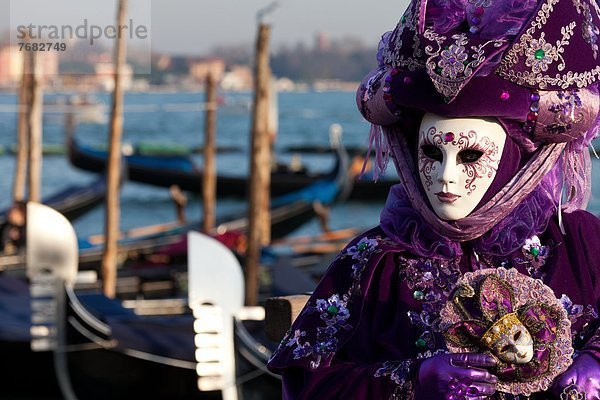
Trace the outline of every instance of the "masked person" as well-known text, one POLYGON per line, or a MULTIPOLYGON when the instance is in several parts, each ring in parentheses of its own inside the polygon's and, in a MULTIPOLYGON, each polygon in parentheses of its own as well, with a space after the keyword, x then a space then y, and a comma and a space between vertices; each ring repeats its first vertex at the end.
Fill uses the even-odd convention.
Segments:
POLYGON ((600 338, 598 310, 600 303, 600 221, 584 210, 591 191, 589 146, 599 127, 599 6, 594 0, 414 0, 394 31, 384 34, 376 55, 380 65, 365 78, 357 94, 358 109, 372 125, 371 136, 378 168, 384 170, 387 155, 391 155, 401 181, 391 189, 378 226, 358 237, 335 259, 269 363, 269 368, 282 376, 284 399, 600 399, 600 338))

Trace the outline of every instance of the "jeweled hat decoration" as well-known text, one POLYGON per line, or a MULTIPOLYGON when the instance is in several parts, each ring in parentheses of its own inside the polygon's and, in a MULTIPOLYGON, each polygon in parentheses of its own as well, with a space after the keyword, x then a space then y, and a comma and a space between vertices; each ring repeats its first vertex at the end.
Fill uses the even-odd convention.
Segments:
POLYGON ((441 312, 442 325, 448 349, 452 352, 486 352, 496 357, 499 362, 493 372, 499 379, 497 390, 507 393, 528 395, 532 393, 547 390, 551 385, 555 377, 565 371, 572 361, 573 348, 571 342, 570 323, 567 313, 551 289, 540 281, 521 274, 516 269, 490 268, 466 274, 459 280, 456 291, 441 312))

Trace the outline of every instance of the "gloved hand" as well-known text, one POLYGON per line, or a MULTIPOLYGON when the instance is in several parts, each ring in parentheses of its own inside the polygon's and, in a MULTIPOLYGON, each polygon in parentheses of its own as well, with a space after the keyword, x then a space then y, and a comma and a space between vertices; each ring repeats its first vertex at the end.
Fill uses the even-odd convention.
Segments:
POLYGON ((573 399, 600 400, 600 363, 592 356, 586 353, 582 353, 576 357, 572 365, 564 373, 557 377, 552 387, 552 392, 557 398, 564 399, 573 399), (586 397, 577 395, 582 392, 586 397))
POLYGON ((421 400, 445 399, 450 400, 483 400, 495 393, 495 386, 498 378, 490 373, 487 369, 496 365, 496 361, 492 356, 475 353, 458 353, 454 354, 444 354, 434 356, 422 362, 419 370, 414 399, 421 400))

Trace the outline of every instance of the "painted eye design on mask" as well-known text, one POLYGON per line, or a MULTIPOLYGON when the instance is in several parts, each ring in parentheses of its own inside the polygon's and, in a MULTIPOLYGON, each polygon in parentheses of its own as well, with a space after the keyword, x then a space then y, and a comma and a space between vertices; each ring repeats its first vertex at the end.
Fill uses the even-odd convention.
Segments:
POLYGON ((513 338, 515 342, 517 342, 521 336, 522 332, 520 330, 516 332, 513 338))
POLYGON ((466 149, 461 151, 460 151, 457 156, 457 164, 467 164, 477 162, 484 154, 482 151, 474 149, 466 149))
POLYGON ((437 146, 424 144, 426 145, 421 145, 421 150, 424 156, 435 161, 442 162, 443 158, 443 154, 442 152, 437 146))

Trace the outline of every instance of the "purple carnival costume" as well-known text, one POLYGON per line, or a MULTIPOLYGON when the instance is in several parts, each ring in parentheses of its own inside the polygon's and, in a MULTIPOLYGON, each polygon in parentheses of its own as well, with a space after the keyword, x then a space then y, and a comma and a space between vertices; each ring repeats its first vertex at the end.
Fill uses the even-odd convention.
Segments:
POLYGON ((377 56, 380 65, 365 78, 356 96, 361 113, 372 123, 371 138, 379 170, 384 170, 387 156, 391 154, 401 181, 390 192, 379 226, 354 239, 332 264, 269 363, 270 370, 282 374, 284 399, 600 399, 600 261, 595 252, 600 246, 600 220, 583 210, 589 200, 591 163, 587 146, 596 135, 600 124, 599 65, 600 8, 596 0, 413 0, 395 30, 383 36, 377 56), (458 146, 460 166, 466 178, 465 199, 488 177, 491 182, 477 205, 463 218, 442 218, 430 199, 437 198, 447 207, 461 196, 445 192, 429 193, 433 175, 452 146, 458 146), (430 113, 445 119, 470 118, 492 120, 506 133, 501 146, 479 137, 490 149, 470 144, 477 132, 422 128, 430 113), (470 163, 470 157, 488 158, 486 162, 470 163))

